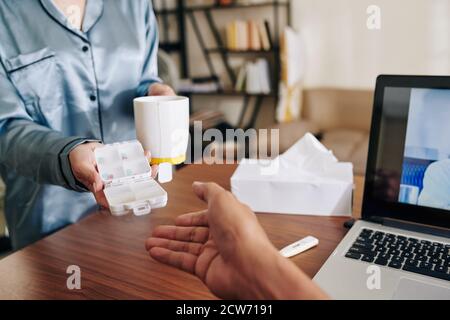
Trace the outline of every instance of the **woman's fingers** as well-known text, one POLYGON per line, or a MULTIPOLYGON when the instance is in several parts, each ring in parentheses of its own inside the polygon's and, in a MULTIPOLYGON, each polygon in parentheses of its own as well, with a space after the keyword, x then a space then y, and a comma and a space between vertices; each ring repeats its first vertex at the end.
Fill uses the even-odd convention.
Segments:
POLYGON ((203 211, 199 212, 193 213, 183 215, 178 217, 175 222, 177 226, 182 227, 208 227, 208 218, 207 211, 203 211))
MULTIPOLYGON (((157 165, 153 165, 151 166, 152 174, 152 178, 156 179, 155 178, 157 177, 159 169, 159 166, 157 165)), ((152 156, 150 151, 145 151, 145 156, 151 164, 152 156)))
POLYGON ((183 227, 167 226, 163 226, 155 229, 153 233, 152 237, 156 238, 160 238, 185 242, 201 243, 202 244, 206 243, 209 239, 209 229, 204 227, 183 227))
POLYGON ((195 269, 198 257, 194 255, 188 253, 180 252, 176 252, 163 248, 156 247, 151 249, 150 249, 149 253, 151 257, 157 261, 174 267, 189 273, 195 274, 195 269))
POLYGON ((94 164, 86 162, 79 165, 74 173, 76 179, 84 185, 88 189, 93 193, 100 192, 103 188, 103 183, 99 174, 94 164))
POLYGON ((69 157, 70 162, 73 173, 76 179, 80 182, 93 193, 97 193, 103 189, 103 183, 101 178, 97 170, 95 160, 95 155, 94 153, 97 148, 102 147, 102 145, 97 143, 88 143, 80 145, 70 152, 69 157))
POLYGON ((156 83, 149 86, 148 95, 151 96, 174 96, 176 95, 173 89, 165 84, 156 83))
POLYGON ((184 242, 173 240, 157 238, 149 238, 146 242, 146 248, 148 252, 153 248, 162 248, 167 249, 171 251, 178 252, 183 252, 191 254, 197 256, 201 254, 203 248, 203 244, 195 243, 184 242))
POLYGON ((104 208, 108 209, 109 207, 109 205, 105 195, 104 191, 99 191, 101 192, 94 193, 94 196, 98 205, 104 208))
POLYGON ((152 171, 152 178, 154 178, 154 180, 157 176, 159 172, 159 167, 158 165, 154 165, 151 167, 152 171))

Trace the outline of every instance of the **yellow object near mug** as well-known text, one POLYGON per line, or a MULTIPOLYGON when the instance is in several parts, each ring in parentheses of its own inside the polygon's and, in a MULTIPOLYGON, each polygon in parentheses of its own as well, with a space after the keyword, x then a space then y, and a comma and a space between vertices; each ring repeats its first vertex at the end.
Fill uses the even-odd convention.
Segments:
POLYGON ((182 155, 184 156, 181 156, 173 158, 152 158, 150 162, 152 166, 153 165, 159 165, 164 163, 168 163, 174 165, 178 165, 184 163, 186 160, 186 155, 182 155))

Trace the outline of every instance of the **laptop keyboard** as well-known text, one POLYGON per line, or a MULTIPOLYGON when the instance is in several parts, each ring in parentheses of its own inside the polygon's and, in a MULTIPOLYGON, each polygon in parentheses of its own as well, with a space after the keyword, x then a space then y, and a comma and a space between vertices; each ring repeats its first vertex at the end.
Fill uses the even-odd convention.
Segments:
POLYGON ((361 233, 346 255, 347 258, 405 271, 449 281, 450 281, 450 245, 441 243, 422 240, 367 229, 363 229, 361 233))

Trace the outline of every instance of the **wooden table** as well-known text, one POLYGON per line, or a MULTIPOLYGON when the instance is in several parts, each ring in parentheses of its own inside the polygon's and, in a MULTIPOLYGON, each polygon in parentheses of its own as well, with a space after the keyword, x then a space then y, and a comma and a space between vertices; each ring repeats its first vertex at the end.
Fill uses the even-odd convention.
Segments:
MULTIPOLYGON (((205 209, 204 204, 197 200, 191 190, 192 181, 214 181, 229 189, 231 176, 237 166, 190 166, 181 170, 176 174, 174 182, 164 186, 169 194, 169 203, 166 208, 154 211, 151 215, 144 217, 135 217, 131 215, 120 218, 113 217, 104 212, 96 213, 80 222, 0 261, 0 299, 193 299, 211 299, 215 298, 200 281, 193 276, 158 263, 150 259, 144 247, 145 240, 156 226, 173 223, 175 217, 185 213, 205 209), (71 264, 81 267, 81 291, 69 291, 66 286, 67 277, 66 270, 71 264)), ((320 239, 320 246, 292 260, 311 277, 315 275, 346 233, 343 224, 347 218, 295 216, 260 214, 259 220, 277 248, 281 248, 310 234, 320 239)), ((356 178, 355 215, 359 216, 361 204, 363 178, 356 178)))

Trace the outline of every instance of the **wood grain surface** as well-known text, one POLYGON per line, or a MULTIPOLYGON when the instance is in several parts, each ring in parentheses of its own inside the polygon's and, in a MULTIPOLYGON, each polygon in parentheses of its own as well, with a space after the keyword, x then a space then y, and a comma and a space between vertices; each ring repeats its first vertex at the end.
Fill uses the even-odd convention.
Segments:
MULTIPOLYGON (((174 218, 182 214, 204 209, 205 205, 194 197, 191 186, 194 181, 214 181, 226 188, 230 189, 230 178, 237 166, 213 166, 191 165, 176 173, 174 182, 163 186, 169 193, 169 203, 166 208, 155 210, 151 215, 143 217, 126 216, 121 218, 112 217, 107 212, 97 212, 82 221, 0 261, 0 299, 193 299, 216 299, 205 286, 193 276, 160 264, 150 259, 144 247, 145 240, 156 226, 174 223, 174 218), (81 267, 81 290, 69 291, 66 285, 67 277, 66 268, 72 265, 81 267)), ((343 224, 346 218, 277 215, 273 214, 259 214, 259 219, 275 246, 281 248, 309 235, 319 238, 321 242, 318 247, 292 260, 311 277, 315 275, 346 233, 343 224)), ((356 178, 355 209, 355 216, 360 216, 363 178, 356 178)))

